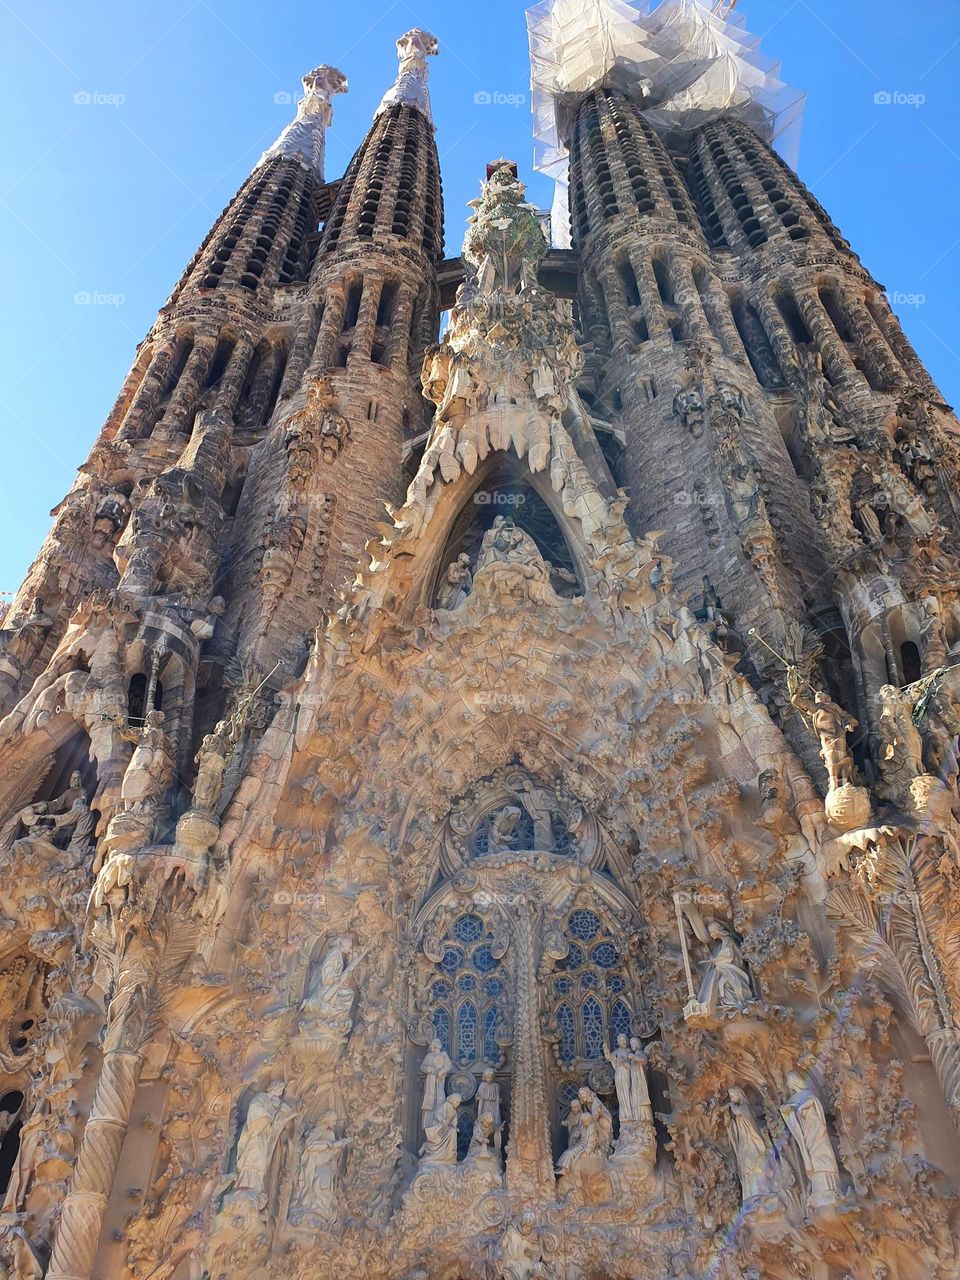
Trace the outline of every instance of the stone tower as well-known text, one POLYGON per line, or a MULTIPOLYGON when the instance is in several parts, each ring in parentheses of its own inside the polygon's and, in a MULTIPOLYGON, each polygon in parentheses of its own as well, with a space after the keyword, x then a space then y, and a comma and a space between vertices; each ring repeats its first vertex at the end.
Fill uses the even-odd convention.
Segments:
POLYGON ((558 180, 551 242, 511 160, 489 163, 458 256, 443 259, 441 183, 426 74, 437 40, 417 29, 398 40, 400 70, 342 179, 323 176, 324 133, 345 76, 325 65, 307 75, 297 115, 222 214, 159 316, 0 633, 0 1258, 12 1278, 165 1280, 602 1280, 958 1278, 960 794, 960 553, 958 429, 866 268, 780 155, 798 103, 735 20, 698 0, 666 0, 649 14, 614 0, 547 0, 529 13, 538 163, 558 180))

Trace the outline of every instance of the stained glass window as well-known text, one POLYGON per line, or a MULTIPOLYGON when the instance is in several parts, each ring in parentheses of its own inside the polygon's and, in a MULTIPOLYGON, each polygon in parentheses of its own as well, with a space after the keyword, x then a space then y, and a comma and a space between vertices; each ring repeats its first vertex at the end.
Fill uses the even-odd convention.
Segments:
POLYGON ((612 1007, 610 1015, 611 1035, 611 1042, 615 1044, 617 1035, 623 1034, 629 1037, 631 1028, 631 1021, 630 1012, 623 1000, 616 1000, 612 1007))
POLYGON ((484 1016, 484 1039, 483 1056, 486 1061, 496 1063, 500 1056, 500 1049, 496 1039, 496 1035, 500 1022, 500 1011, 497 1005, 491 1005, 484 1016))
POLYGON ((468 914, 458 918, 453 927, 454 937, 460 942, 466 944, 477 941, 482 936, 484 929, 483 921, 478 915, 468 914))
POLYGON ((619 956, 612 942, 604 941, 594 947, 591 953, 593 963, 605 969, 613 968, 619 961, 619 956))
POLYGON ((558 1047, 558 1054, 561 1061, 571 1061, 577 1057, 575 1022, 573 1010, 570 1005, 565 1002, 559 1005, 556 1012, 557 1025, 560 1037, 558 1047))
POLYGON ((577 1096, 581 1085, 576 1081, 566 1080, 560 1086, 558 1092, 558 1096, 561 1103, 564 1107, 568 1107, 577 1096))
POLYGON ((507 988, 501 973, 501 963, 491 951, 492 928, 477 911, 460 915, 452 924, 443 940, 437 976, 428 984, 429 1003, 436 1006, 430 1016, 445 1049, 459 1066, 477 1068, 484 1062, 497 1066, 502 1060, 503 1052, 496 1040, 507 1018, 503 998, 507 988))
POLYGON ((596 938, 602 928, 600 919, 594 912, 582 909, 573 911, 570 915, 568 921, 568 930, 575 937, 582 941, 589 942, 596 938))
POLYGON ((477 1026, 478 1022, 476 1007, 472 1001, 468 1000, 460 1006, 457 1017, 457 1056, 462 1061, 472 1060, 476 1058, 477 1042, 477 1026))
POLYGON ((440 1041, 445 1052, 450 1053, 450 1020, 448 1011, 442 1006, 433 1011, 432 1019, 436 1036, 440 1041))
POLYGON ((585 1064, 602 1060, 604 1045, 615 1045, 617 1034, 630 1034, 632 1017, 626 979, 620 970, 621 954, 616 942, 598 913, 585 908, 576 908, 565 920, 564 934, 570 948, 568 955, 557 964, 550 991, 559 1001, 554 1014, 559 1061, 566 1063, 578 1060, 585 1064))
POLYGON ((599 1058, 603 1056, 603 1017, 599 1001, 591 995, 583 1002, 581 1013, 584 1041, 584 1056, 589 1059, 599 1058))

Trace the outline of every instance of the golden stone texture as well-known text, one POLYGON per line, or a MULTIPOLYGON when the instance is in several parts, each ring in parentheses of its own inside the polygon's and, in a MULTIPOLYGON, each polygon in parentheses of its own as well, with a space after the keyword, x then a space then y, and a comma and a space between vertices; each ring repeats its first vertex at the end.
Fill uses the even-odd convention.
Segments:
POLYGON ((695 132, 681 166, 634 103, 605 88, 584 95, 571 125, 572 252, 551 251, 511 163, 491 164, 459 257, 442 263, 439 174, 424 77, 434 38, 416 30, 400 39, 401 73, 343 179, 325 184, 316 168, 340 72, 315 72, 307 159, 288 140, 265 154, 165 306, 0 632, 0 1178, 0 1256, 8 1276, 82 1280, 525 1280, 896 1279, 960 1276, 956 1243, 960 1043, 958 764, 960 608, 957 430, 873 282, 800 182, 742 122, 720 119, 695 132))

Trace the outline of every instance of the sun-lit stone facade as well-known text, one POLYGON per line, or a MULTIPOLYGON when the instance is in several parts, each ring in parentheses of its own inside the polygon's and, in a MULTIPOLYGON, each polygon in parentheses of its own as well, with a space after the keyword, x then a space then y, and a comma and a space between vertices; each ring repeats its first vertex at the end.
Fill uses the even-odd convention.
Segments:
POLYGON ((723 113, 680 136, 611 82, 567 100, 571 250, 552 249, 511 161, 490 163, 458 257, 443 259, 440 174, 426 76, 437 40, 416 29, 399 40, 400 73, 342 179, 323 177, 323 133, 346 78, 329 66, 310 73, 296 118, 225 210, 158 318, 0 633, 0 1274, 21 1280, 695 1280, 912 1280, 957 1277, 960 1163, 960 843, 957 736, 960 731, 960 432, 872 279, 812 195, 743 118, 723 113))

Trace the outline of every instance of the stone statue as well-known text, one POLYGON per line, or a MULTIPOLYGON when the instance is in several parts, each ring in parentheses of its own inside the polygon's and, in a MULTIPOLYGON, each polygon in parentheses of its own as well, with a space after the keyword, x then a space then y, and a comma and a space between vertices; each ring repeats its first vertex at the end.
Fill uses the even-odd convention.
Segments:
POLYGON ((549 574, 542 556, 536 543, 530 535, 515 525, 511 517, 497 516, 489 530, 484 534, 477 565, 478 572, 493 564, 507 564, 518 568, 525 577, 534 578, 549 584, 549 574))
POLYGON ((551 818, 553 807, 553 800, 550 794, 529 779, 523 779, 517 798, 532 820, 534 827, 534 846, 537 850, 548 851, 553 849, 553 839, 551 818))
POLYGON ((854 763, 847 744, 847 734, 858 728, 858 721, 830 699, 825 692, 817 690, 812 701, 798 693, 794 694, 791 699, 792 704, 810 724, 820 739, 821 746, 820 755, 829 777, 831 789, 853 783, 854 763))
POLYGON ((715 394, 712 398, 712 404, 720 412, 739 420, 743 417, 746 407, 743 395, 737 387, 731 384, 719 383, 715 394))
POLYGON ((441 1167, 455 1165, 457 1161, 457 1125, 458 1111, 462 1101, 461 1094, 453 1093, 441 1103, 431 1122, 425 1126, 425 1140, 420 1152, 421 1158, 420 1169, 421 1173, 433 1165, 441 1167))
POLYGON ((612 1050, 604 1045, 604 1055, 613 1068, 621 1125, 625 1122, 652 1121, 653 1117, 645 1070, 646 1060, 640 1051, 639 1039, 629 1040, 623 1032, 617 1036, 617 1048, 612 1050))
POLYGON ((495 1074, 493 1068, 485 1068, 482 1074, 482 1078, 477 1090, 478 1110, 478 1121, 484 1118, 489 1118, 492 1127, 491 1134, 494 1148, 499 1152, 502 1144, 502 1121, 499 1084, 495 1081, 495 1074))
POLYGON ((470 568, 470 556, 465 552, 461 552, 448 566, 438 592, 437 608, 454 611, 468 596, 472 583, 472 574, 470 568))
POLYGON ((502 1280, 532 1280, 535 1275, 542 1274, 542 1247, 536 1231, 536 1218, 532 1210, 525 1210, 506 1230, 501 1239, 498 1250, 499 1274, 502 1280))
POLYGON ((557 1175, 562 1174, 575 1158, 575 1154, 579 1146, 581 1125, 583 1110, 581 1102, 577 1098, 572 1101, 567 1116, 560 1122, 568 1130, 567 1148, 560 1156, 557 1163, 557 1175))
POLYGON ((732 469, 725 480, 730 497, 731 512, 738 525, 742 527, 758 514, 760 503, 760 489, 756 474, 748 462, 739 462, 732 469))
POLYGON ((198 768, 193 790, 193 806, 209 812, 214 812, 220 800, 226 770, 233 745, 228 720, 221 720, 212 733, 205 735, 195 759, 198 768))
POLYGON ((151 812, 164 798, 173 780, 174 764, 172 744, 164 729, 165 715, 161 710, 153 709, 147 712, 142 729, 136 739, 136 745, 121 785, 121 796, 125 809, 137 813, 151 812))
POLYGON ((0 849, 10 849, 17 839, 27 836, 43 839, 59 848, 64 848, 73 842, 78 826, 82 827, 79 840, 87 840, 83 847, 88 847, 94 821, 85 797, 80 772, 75 770, 70 775, 68 787, 61 795, 49 801, 35 801, 19 810, 0 829, 0 849))
POLYGON ((674 399, 673 406, 674 414, 682 419, 685 426, 694 438, 702 437, 704 421, 704 403, 700 392, 695 386, 677 391, 674 399))
POLYGON ((294 1202, 290 1217, 297 1225, 327 1226, 337 1217, 336 1181, 339 1175, 345 1148, 349 1145, 349 1138, 335 1138, 335 1113, 327 1112, 308 1130, 304 1138, 294 1202))
POLYGON ((772 1150, 761 1131, 744 1092, 741 1088, 734 1086, 729 1089, 729 1130, 742 1191, 742 1200, 744 1207, 748 1207, 750 1201, 763 1197, 767 1193, 769 1181, 768 1162, 773 1160, 772 1150))
POLYGON ((355 992, 347 979, 365 953, 360 953, 348 965, 353 949, 352 940, 347 934, 334 939, 319 965, 316 975, 308 987, 301 1006, 301 1027, 308 1030, 318 1029, 341 1040, 345 1039, 352 1026, 352 1014, 355 992))
POLYGON ((829 1135, 823 1106, 813 1090, 811 1083, 797 1070, 787 1072, 786 1084, 793 1092, 780 1109, 791 1134, 799 1147, 806 1173, 810 1181, 809 1203, 812 1208, 826 1208, 834 1205, 840 1188, 839 1167, 829 1135))
POLYGON ((510 852, 514 846, 514 829, 521 815, 521 809, 515 805, 507 805, 495 814, 490 824, 488 842, 488 851, 492 853, 510 852))
POLYGON ((745 968, 739 946, 731 932, 720 921, 712 921, 707 930, 708 936, 718 944, 705 966, 706 971, 697 997, 699 1002, 708 1006, 711 1010, 726 1009, 743 1010, 753 997, 749 976, 745 968))
POLYGON ((913 720, 913 699, 910 694, 887 683, 879 689, 880 712, 878 725, 882 741, 880 767, 888 797, 898 799, 911 780, 922 772, 922 737, 913 720))
POLYGON ((274 1081, 265 1092, 256 1094, 251 1100, 238 1144, 234 1189, 255 1197, 260 1207, 264 1209, 269 1194, 273 1189, 272 1180, 276 1153, 285 1129, 294 1119, 294 1111, 283 1101, 284 1081, 274 1081))
POLYGON ((499 1165, 499 1148, 494 1146, 496 1131, 492 1117, 486 1113, 478 1113, 474 1123, 467 1158, 473 1163, 499 1165))
POLYGON ((445 1100, 445 1081, 453 1066, 452 1060, 442 1048, 439 1038, 435 1038, 429 1044, 428 1051, 420 1065, 420 1071, 425 1077, 423 1096, 421 1104, 421 1123, 425 1133, 428 1126, 434 1122, 440 1112, 445 1100))
POLYGON ((584 1087, 578 1091, 578 1111, 571 1103, 571 1115, 568 1121, 570 1145, 560 1158, 557 1165, 557 1175, 565 1175, 565 1181, 579 1180, 580 1175, 596 1173, 603 1167, 610 1153, 613 1136, 612 1118, 608 1109, 591 1089, 584 1087))

